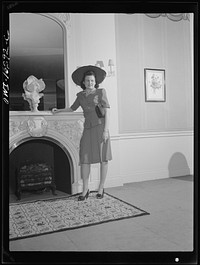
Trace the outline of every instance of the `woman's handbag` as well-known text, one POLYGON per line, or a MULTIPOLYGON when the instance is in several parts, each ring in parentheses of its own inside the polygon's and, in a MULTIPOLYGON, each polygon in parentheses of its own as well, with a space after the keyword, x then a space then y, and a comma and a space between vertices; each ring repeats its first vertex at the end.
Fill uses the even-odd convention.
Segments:
POLYGON ((98 117, 101 118, 105 117, 105 110, 102 106, 101 104, 97 104, 95 107, 95 110, 98 117))

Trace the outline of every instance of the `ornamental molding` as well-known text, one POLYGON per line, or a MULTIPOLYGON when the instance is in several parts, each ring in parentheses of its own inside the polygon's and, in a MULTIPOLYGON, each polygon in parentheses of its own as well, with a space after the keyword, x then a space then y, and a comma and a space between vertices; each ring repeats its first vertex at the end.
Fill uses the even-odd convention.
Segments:
POLYGON ((186 20, 190 21, 189 13, 152 13, 148 14, 146 13, 145 15, 152 18, 157 18, 161 16, 164 17, 166 17, 171 20, 174 21, 186 20))
POLYGON ((80 140, 82 135, 83 129, 83 122, 82 120, 74 121, 55 120, 53 122, 52 120, 48 122, 48 128, 52 130, 56 131, 64 136, 71 142, 72 142, 76 149, 79 149, 80 140))
POLYGON ((61 22, 62 22, 62 23, 65 27, 67 30, 68 31, 70 31, 71 27, 71 17, 70 13, 49 13, 49 15, 55 18, 61 22))
POLYGON ((63 139, 64 140, 65 139, 70 142, 71 142, 74 147, 78 150, 83 130, 83 126, 84 120, 81 118, 74 120, 52 119, 48 119, 46 116, 46 120, 43 116, 29 116, 27 120, 27 118, 21 118, 17 117, 13 119, 10 119, 9 124, 9 131, 10 139, 19 135, 22 133, 26 133, 30 135, 28 136, 35 137, 40 137, 47 136, 50 134, 52 138, 54 133, 55 133, 55 138, 57 138, 59 133, 63 139))
POLYGON ((32 117, 27 120, 27 130, 29 134, 33 137, 41 137, 46 135, 47 130, 47 126, 48 124, 46 120, 42 117, 32 117))
POLYGON ((71 21, 71 17, 69 13, 55 13, 58 18, 66 25, 68 25, 66 26, 70 25, 71 21))
POLYGON ((26 131, 30 136, 35 137, 41 137, 45 135, 47 131, 47 127, 48 123, 47 122, 43 117, 31 117, 27 120, 10 120, 9 123, 9 133, 10 137, 12 137, 24 131, 26 131))
POLYGON ((26 121, 14 120, 10 120, 9 123, 9 134, 10 138, 19 133, 27 129, 27 125, 26 121))

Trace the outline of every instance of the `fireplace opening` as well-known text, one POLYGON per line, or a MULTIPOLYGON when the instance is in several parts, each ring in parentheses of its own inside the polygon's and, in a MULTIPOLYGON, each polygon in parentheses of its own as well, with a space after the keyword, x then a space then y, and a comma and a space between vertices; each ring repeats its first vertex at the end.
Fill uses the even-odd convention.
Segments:
POLYGON ((18 182, 17 179, 19 170, 22 164, 33 164, 42 163, 46 165, 50 165, 52 169, 56 189, 56 193, 59 191, 68 195, 72 194, 72 188, 73 178, 71 170, 71 166, 69 155, 66 150, 65 150, 60 146, 52 140, 46 139, 31 139, 21 144, 12 151, 9 157, 9 191, 10 195, 15 195, 16 197, 17 191, 17 186, 18 182))

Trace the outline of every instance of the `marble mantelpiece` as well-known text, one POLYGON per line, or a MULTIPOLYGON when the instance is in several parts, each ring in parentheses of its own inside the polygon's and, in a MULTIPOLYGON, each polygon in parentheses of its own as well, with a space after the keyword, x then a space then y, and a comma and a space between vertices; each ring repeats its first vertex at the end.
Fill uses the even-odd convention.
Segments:
POLYGON ((74 194, 82 191, 82 181, 80 177, 79 158, 79 144, 81 136, 83 129, 83 124, 84 120, 82 112, 74 112, 53 114, 49 111, 41 111, 37 112, 25 111, 11 111, 9 115, 9 151, 10 153, 17 147, 21 144, 27 141, 34 139, 43 139, 51 141, 55 143, 61 147, 65 152, 70 162, 71 170, 71 174, 73 174, 74 183, 72 183, 72 194, 74 194))

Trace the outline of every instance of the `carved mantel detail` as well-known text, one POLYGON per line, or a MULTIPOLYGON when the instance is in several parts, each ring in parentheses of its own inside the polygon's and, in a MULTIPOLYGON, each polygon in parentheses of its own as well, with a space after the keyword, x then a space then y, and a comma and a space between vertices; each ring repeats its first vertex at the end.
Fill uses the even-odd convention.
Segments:
POLYGON ((48 126, 49 129, 55 130, 60 133, 64 136, 71 142, 75 145, 76 149, 79 149, 79 144, 83 129, 83 123, 81 120, 75 121, 67 121, 59 120, 55 120, 53 121, 49 121, 48 126))
POLYGON ((84 120, 80 118, 76 119, 62 119, 64 118, 59 119, 54 117, 49 118, 49 116, 42 116, 38 115, 40 116, 21 116, 17 118, 10 118, 9 125, 9 131, 10 139, 14 136, 23 132, 27 133, 32 137, 42 137, 48 135, 48 130, 54 131, 58 133, 67 138, 67 140, 71 142, 75 147, 77 149, 79 149, 79 145, 81 136, 83 131, 83 124, 84 120))
POLYGON ((9 136, 10 138, 19 133, 25 130, 26 130, 27 126, 27 123, 25 121, 15 120, 10 120, 9 123, 9 136))
POLYGON ((10 120, 9 125, 9 132, 10 138, 24 131, 27 132, 28 132, 29 135, 33 137, 41 137, 45 135, 47 130, 47 121, 42 117, 32 117, 27 120, 10 120))
POLYGON ((48 124, 46 120, 42 117, 36 117, 32 118, 32 117, 27 120, 27 130, 29 134, 33 137, 41 137, 45 135, 47 131, 47 124, 48 124))

